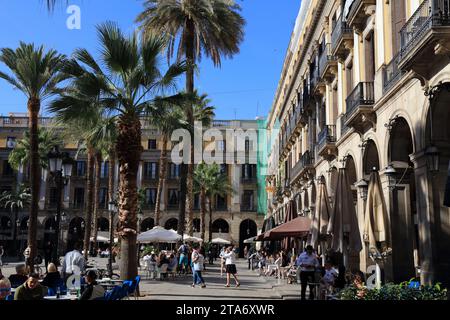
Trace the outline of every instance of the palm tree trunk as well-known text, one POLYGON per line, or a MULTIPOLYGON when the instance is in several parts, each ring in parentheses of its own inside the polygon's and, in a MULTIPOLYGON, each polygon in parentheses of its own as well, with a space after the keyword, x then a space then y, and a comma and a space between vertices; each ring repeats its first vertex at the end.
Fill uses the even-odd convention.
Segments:
POLYGON ((166 178, 167 158, 167 147, 168 139, 167 135, 163 134, 163 144, 161 152, 160 161, 160 165, 159 180, 157 193, 155 207, 155 225, 158 226, 160 225, 160 217, 161 211, 160 209, 161 195, 164 189, 165 182, 166 178))
POLYGON ((95 155, 95 163, 96 161, 95 170, 95 175, 94 196, 94 200, 93 207, 94 205, 93 216, 93 226, 92 235, 94 240, 93 244, 94 256, 97 251, 98 247, 97 237, 98 233, 98 229, 99 207, 99 198, 101 173, 102 153, 97 151, 95 155))
POLYGON ((200 203, 201 209, 200 207, 201 213, 200 211, 201 219, 201 238, 205 243, 205 228, 206 208, 206 192, 204 187, 201 188, 200 197, 200 203))
MULTIPOLYGON (((111 147, 109 151, 109 155, 108 182, 108 202, 113 202, 115 199, 115 192, 114 188, 115 176, 115 159, 116 155, 115 152, 114 147, 111 147)), ((114 237, 114 212, 109 212, 109 231, 110 247, 109 245, 110 251, 108 259, 108 269, 111 277, 112 273, 112 265, 114 257, 113 255, 114 237)))
POLYGON ((17 252, 17 236, 18 230, 17 223, 19 211, 19 207, 16 206, 14 210, 14 219, 12 224, 13 228, 13 253, 16 254, 17 252))
POLYGON ((137 177, 140 159, 142 151, 141 138, 141 124, 139 118, 134 115, 123 115, 119 118, 118 125, 117 154, 119 163, 119 195, 118 200, 119 218, 118 233, 122 240, 121 245, 120 274, 122 279, 134 279, 137 274, 137 247, 136 243, 137 231, 137 214, 138 206, 137 177))
POLYGON ((186 183, 187 175, 187 164, 181 164, 180 184, 180 188, 179 209, 178 220, 177 233, 182 236, 184 235, 185 227, 185 220, 186 198, 186 193, 187 187, 186 183))
MULTIPOLYGON (((185 44, 186 48, 186 62, 188 67, 186 73, 186 91, 191 97, 194 92, 194 77, 195 55, 195 51, 194 44, 195 40, 194 31, 195 28, 192 20, 188 19, 186 23, 186 40, 185 44)), ((186 181, 186 210, 188 215, 187 228, 188 233, 191 237, 193 234, 193 197, 193 185, 194 163, 194 137, 191 131, 191 143, 190 162, 187 169, 188 169, 186 181)), ((193 106, 191 105, 187 107, 187 119, 192 129, 194 126, 193 106)))
POLYGON ((28 102, 29 127, 30 137, 30 171, 31 199, 29 220, 28 241, 28 245, 30 249, 30 256, 28 261, 26 262, 30 269, 30 273, 34 271, 34 263, 32 263, 37 254, 37 221, 39 209, 39 199, 40 189, 41 169, 39 163, 38 140, 38 116, 40 108, 40 100, 35 98, 30 98, 28 102))
POLYGON ((86 260, 88 257, 90 246, 90 239, 92 227, 93 203, 94 171, 94 166, 95 160, 94 151, 91 146, 88 146, 87 157, 87 175, 86 180, 87 198, 85 219, 85 223, 84 246, 84 256, 86 260))
POLYGON ((209 242, 213 241, 212 240, 212 209, 211 198, 212 197, 208 196, 208 200, 209 216, 209 242))

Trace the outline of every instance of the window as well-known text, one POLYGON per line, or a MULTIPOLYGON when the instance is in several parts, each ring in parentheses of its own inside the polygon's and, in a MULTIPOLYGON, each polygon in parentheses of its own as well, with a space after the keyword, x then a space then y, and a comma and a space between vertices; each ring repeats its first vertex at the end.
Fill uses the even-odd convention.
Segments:
POLYGON ((149 206, 155 206, 156 202, 157 193, 157 189, 155 188, 149 188, 147 189, 146 190, 146 204, 149 206))
POLYGON ((169 179, 175 179, 180 177, 180 165, 172 163, 170 163, 169 168, 169 179))
POLYGON ((195 210, 199 210, 200 208, 200 194, 198 193, 196 194, 194 194, 194 205, 193 209, 195 210))
POLYGON ((227 210, 227 201, 226 197, 223 197, 219 195, 217 195, 216 198, 216 208, 217 210, 221 210, 223 211, 227 210))
POLYGON ((101 188, 99 194, 99 204, 100 208, 106 209, 108 201, 107 202, 108 196, 108 188, 101 188))
POLYGON ((74 208, 79 209, 83 207, 84 205, 84 188, 75 188, 74 191, 74 208))
POLYGON ((102 162, 101 167, 101 178, 107 178, 109 173, 109 162, 102 162))
POLYGON ((217 141, 217 150, 223 152, 227 151, 226 150, 226 144, 224 140, 221 140, 217 141))
POLYGON ((7 137, 6 146, 6 148, 10 149, 14 149, 16 145, 16 137, 7 137))
POLYGON ((56 206, 57 202, 57 188, 53 187, 52 186, 49 190, 49 203, 48 201, 49 206, 56 206))
POLYGON ((14 175, 14 171, 10 165, 8 161, 9 160, 4 160, 3 163, 3 176, 12 176, 14 175))
POLYGON ((243 197, 242 206, 242 210, 240 211, 254 211, 254 191, 252 190, 244 190, 243 197))
POLYGON ((253 180, 256 176, 256 165, 254 164, 246 164, 242 165, 242 178, 245 180, 253 180))
POLYGON ((157 177, 157 166, 158 166, 156 162, 145 162, 144 165, 144 178, 147 179, 156 179, 157 177))
POLYGON ((149 139, 148 142, 148 149, 151 150, 156 150, 157 148, 157 143, 156 139, 149 139))
POLYGON ((179 191, 176 189, 169 189, 168 192, 169 198, 168 196, 168 201, 169 207, 177 207, 179 203, 179 191))
POLYGON ((76 175, 79 177, 81 177, 85 176, 86 172, 86 161, 77 161, 76 164, 76 175))
POLYGON ((245 142, 245 151, 248 152, 251 150, 252 144, 250 140, 246 139, 245 142))

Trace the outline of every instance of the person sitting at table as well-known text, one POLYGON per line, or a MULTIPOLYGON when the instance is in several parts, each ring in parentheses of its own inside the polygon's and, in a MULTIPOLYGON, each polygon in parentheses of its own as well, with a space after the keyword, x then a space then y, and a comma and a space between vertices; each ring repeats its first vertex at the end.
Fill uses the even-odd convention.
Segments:
POLYGON ((44 286, 39 283, 39 274, 35 273, 31 273, 26 282, 17 288, 14 296, 14 300, 43 300, 45 295, 46 296, 48 292, 48 287, 44 286))
POLYGON ((160 267, 165 264, 169 264, 170 262, 165 253, 163 252, 161 252, 159 256, 157 264, 158 268, 162 268, 160 267))
POLYGON ((11 284, 9 280, 5 277, 2 275, 1 268, 0 270, 0 301, 3 300, 5 300, 7 296, 9 296, 11 293, 11 284))
POLYGON ((27 273, 26 272, 26 268, 25 264, 19 264, 15 266, 16 272, 16 274, 14 274, 10 275, 9 280, 11 284, 12 288, 16 288, 25 283, 28 279, 27 273))
POLYGON ((325 299, 327 293, 331 293, 332 290, 334 286, 334 284, 338 276, 338 272, 337 271, 333 266, 331 262, 332 261, 326 261, 325 264, 325 272, 321 280, 320 281, 320 287, 321 299, 325 299))
POLYGON ((173 272, 175 272, 178 264, 178 262, 173 253, 170 256, 169 260, 168 271, 173 272))
POLYGON ((92 300, 103 297, 105 293, 105 289, 100 285, 99 285, 96 280, 97 278, 97 274, 94 270, 90 270, 86 273, 85 277, 86 285, 82 294, 79 299, 80 300, 92 300))
POLYGON ((56 265, 53 263, 49 263, 47 269, 47 273, 44 278, 41 284, 48 287, 52 289, 56 292, 58 287, 61 285, 62 281, 60 274, 57 269, 56 265))

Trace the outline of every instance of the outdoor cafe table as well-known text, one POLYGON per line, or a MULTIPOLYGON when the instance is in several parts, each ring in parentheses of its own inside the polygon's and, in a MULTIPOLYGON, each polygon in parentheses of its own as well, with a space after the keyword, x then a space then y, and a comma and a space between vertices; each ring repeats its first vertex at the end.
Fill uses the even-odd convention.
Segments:
POLYGON ((107 279, 100 279, 96 281, 98 282, 97 283, 102 286, 106 287, 106 289, 110 289, 114 287, 114 286, 121 285, 123 282, 123 280, 107 279))

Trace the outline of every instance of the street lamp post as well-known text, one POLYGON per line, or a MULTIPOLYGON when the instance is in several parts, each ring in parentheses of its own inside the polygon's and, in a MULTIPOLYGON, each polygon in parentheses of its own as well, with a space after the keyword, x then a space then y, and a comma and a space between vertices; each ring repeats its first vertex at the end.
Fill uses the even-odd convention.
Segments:
POLYGON ((61 216, 62 194, 63 188, 67 183, 71 175, 73 162, 68 153, 64 152, 60 152, 59 147, 56 145, 48 155, 49 163, 49 170, 54 179, 56 183, 57 192, 56 215, 56 227, 55 234, 56 234, 52 260, 55 264, 59 265, 59 238, 60 232, 61 216))
POLYGON ((109 277, 112 278, 113 270, 112 266, 113 260, 113 254, 114 232, 114 217, 117 211, 117 205, 115 201, 110 201, 108 205, 109 215, 109 233, 110 231, 109 238, 109 248, 108 265, 108 269, 109 277))

